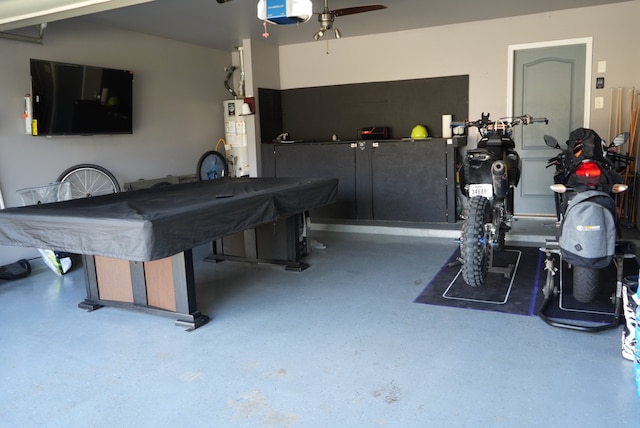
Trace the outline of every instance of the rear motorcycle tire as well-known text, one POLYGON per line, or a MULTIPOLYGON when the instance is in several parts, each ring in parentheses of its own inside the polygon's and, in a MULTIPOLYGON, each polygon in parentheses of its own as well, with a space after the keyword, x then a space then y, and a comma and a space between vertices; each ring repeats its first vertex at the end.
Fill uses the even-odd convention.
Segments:
POLYGON ((462 227, 460 248, 462 263, 462 275, 465 282, 470 286, 476 287, 482 285, 486 277, 492 244, 485 234, 485 223, 492 223, 492 210, 489 200, 483 197, 472 197, 469 201, 469 213, 467 218, 462 227))
POLYGON ((599 279, 599 270, 595 269, 573 266, 573 296, 578 302, 587 303, 593 301, 598 293, 599 279))

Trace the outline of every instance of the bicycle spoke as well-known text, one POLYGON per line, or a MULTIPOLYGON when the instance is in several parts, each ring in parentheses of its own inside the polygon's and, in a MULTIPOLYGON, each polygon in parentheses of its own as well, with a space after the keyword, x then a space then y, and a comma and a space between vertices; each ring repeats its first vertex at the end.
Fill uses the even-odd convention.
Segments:
POLYGON ((80 165, 71 168, 58 180, 64 182, 69 182, 72 196, 72 198, 79 198, 103 195, 118 192, 119 188, 118 184, 108 171, 103 171, 100 166, 88 165, 80 165))

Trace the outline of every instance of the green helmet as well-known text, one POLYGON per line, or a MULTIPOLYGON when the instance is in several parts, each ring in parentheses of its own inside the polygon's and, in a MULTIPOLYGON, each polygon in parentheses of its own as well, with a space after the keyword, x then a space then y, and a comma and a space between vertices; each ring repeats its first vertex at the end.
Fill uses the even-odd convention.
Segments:
POLYGON ((423 139, 427 138, 428 134, 426 127, 422 125, 417 125, 412 129, 411 134, 411 139, 423 139))

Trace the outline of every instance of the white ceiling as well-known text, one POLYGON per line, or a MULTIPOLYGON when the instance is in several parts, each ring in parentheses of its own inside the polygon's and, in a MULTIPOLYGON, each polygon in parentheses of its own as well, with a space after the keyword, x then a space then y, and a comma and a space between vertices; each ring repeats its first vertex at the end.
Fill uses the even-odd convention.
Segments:
MULTIPOLYGON (((33 18, 12 24, 3 22, 14 10, 9 7, 41 9, 51 8, 51 3, 74 3, 68 0, 0 0, 0 31, 11 30, 47 20, 52 28, 53 21, 75 15, 89 13, 76 19, 94 22, 228 51, 232 50, 245 38, 261 38, 264 31, 263 24, 257 17, 257 0, 233 0, 220 4, 215 0, 110 0, 88 9, 56 15, 49 18, 33 18)), ((436 2, 429 0, 329 0, 330 9, 364 5, 374 3, 387 5, 388 9, 353 15, 338 17, 334 26, 340 29, 343 37, 349 37, 505 17, 622 2, 618 0, 449 0, 436 2)), ((314 41, 312 37, 319 25, 315 16, 307 23, 281 26, 269 25, 267 42, 281 45, 314 41)), ((320 12, 324 2, 320 0, 313 0, 314 12, 320 12)), ((614 23, 602 23, 611 27, 614 32, 614 23)), ((470 44, 481 41, 469 39, 470 44)), ((576 26, 581 21, 577 15, 576 26)))
POLYGON ((153 0, 27 0, 0 0, 0 30, 4 31, 8 29, 20 28, 26 25, 30 25, 42 23, 42 17, 45 15, 48 22, 117 8, 147 2, 153 0))

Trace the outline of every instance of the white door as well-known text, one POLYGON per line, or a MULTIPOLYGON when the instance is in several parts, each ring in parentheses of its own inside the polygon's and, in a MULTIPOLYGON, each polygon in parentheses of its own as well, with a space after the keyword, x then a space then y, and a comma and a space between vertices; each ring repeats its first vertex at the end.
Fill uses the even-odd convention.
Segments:
POLYGON ((560 42, 510 47, 510 61, 512 73, 511 93, 508 102, 513 115, 529 114, 535 117, 548 117, 549 125, 538 124, 515 127, 513 135, 517 150, 522 160, 522 171, 521 180, 515 194, 515 213, 519 215, 556 215, 553 194, 549 187, 552 182, 553 168, 545 168, 547 159, 556 155, 558 151, 547 148, 542 137, 546 134, 554 136, 559 142, 564 143, 573 129, 584 126, 588 123, 589 107, 589 87, 591 59, 591 39, 579 39, 560 42))

